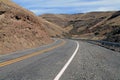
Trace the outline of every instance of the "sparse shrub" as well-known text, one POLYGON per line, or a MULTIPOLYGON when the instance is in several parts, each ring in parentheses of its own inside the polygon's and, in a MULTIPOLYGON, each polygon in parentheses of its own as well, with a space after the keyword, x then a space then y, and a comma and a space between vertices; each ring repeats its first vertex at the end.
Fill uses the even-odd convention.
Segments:
POLYGON ((22 19, 18 16, 15 16, 16 21, 17 20, 18 20, 22 19))
POLYGON ((95 32, 94 34, 95 36, 99 35, 99 32, 95 32))
POLYGON ((116 26, 116 28, 114 28, 109 34, 108 32, 106 36, 108 37, 105 39, 105 40, 113 42, 120 42, 120 26, 116 26))

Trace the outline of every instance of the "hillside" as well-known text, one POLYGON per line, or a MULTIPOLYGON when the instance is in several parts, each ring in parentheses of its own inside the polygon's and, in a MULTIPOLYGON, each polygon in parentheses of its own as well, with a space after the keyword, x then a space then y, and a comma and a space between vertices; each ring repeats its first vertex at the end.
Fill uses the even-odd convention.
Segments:
POLYGON ((59 25, 57 26, 66 27, 67 25, 68 20, 69 22, 68 18, 65 17, 65 15, 57 14, 44 14, 39 17, 41 17, 46 20, 53 23, 59 25))
POLYGON ((42 46, 40 45, 51 43, 52 41, 46 31, 43 27, 44 27, 44 25, 40 19, 31 12, 21 7, 9 0, 0 0, 0 54, 3 54, 13 52, 18 50, 22 50, 35 47, 42 46))
POLYGON ((55 14, 56 15, 52 14, 45 14, 40 16, 50 22, 55 23, 55 24, 60 26, 61 25, 63 29, 65 29, 70 33, 68 34, 72 36, 70 37, 79 38, 85 39, 100 40, 105 40, 115 42, 120 42, 120 15, 119 17, 120 13, 119 11, 113 11, 109 12, 93 12, 77 14, 70 14, 72 15, 66 14, 57 14, 59 15, 55 14))
POLYGON ((95 27, 91 28, 92 31, 96 31, 96 33, 99 33, 97 34, 102 36, 103 35, 106 37, 102 40, 105 40, 113 42, 120 42, 120 11, 116 11, 118 12, 115 12, 111 15, 103 22, 94 26, 95 27), (100 29, 99 31, 97 30, 100 29))
POLYGON ((64 28, 60 27, 60 26, 48 21, 43 19, 40 17, 40 20, 41 18, 43 25, 44 23, 44 27, 50 37, 55 37, 59 38, 57 37, 61 38, 66 37, 64 36, 68 35, 68 33, 64 28))

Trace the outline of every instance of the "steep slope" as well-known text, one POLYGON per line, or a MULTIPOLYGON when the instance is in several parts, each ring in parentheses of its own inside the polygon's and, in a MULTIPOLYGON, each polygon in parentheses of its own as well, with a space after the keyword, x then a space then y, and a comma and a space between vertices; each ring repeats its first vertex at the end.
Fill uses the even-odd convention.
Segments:
POLYGON ((67 22, 70 20, 67 18, 66 19, 66 15, 58 14, 44 14, 39 16, 46 20, 55 24, 62 27, 66 27, 67 26, 67 22))
POLYGON ((49 22, 48 21, 43 19, 40 17, 40 20, 41 18, 43 25, 44 23, 44 27, 47 32, 49 35, 49 36, 54 37, 60 37, 58 38, 68 37, 66 36, 68 33, 66 30, 59 26, 53 23, 49 22))
POLYGON ((58 14, 60 15, 54 14, 56 15, 52 14, 52 15, 47 14, 40 16, 42 17, 50 22, 55 23, 57 25, 61 25, 63 29, 66 29, 69 33, 70 36, 71 34, 71 37, 80 38, 86 39, 101 40, 106 40, 108 41, 119 42, 120 40, 119 41, 120 36, 119 38, 120 33, 119 31, 120 27, 119 29, 120 23, 120 11, 111 11, 109 12, 93 12, 81 14, 70 14, 72 15, 66 14, 58 14), (65 23, 63 24, 60 23, 65 23))
POLYGON ((105 20, 105 21, 100 24, 96 25, 96 27, 94 27, 90 30, 95 31, 100 35, 103 36, 104 34, 105 38, 103 39, 108 41, 115 42, 120 42, 120 11, 116 11, 118 12, 115 12, 105 20), (100 29, 99 31, 97 30, 100 29))
POLYGON ((3 54, 19 50, 21 50, 29 48, 37 47, 44 44, 48 44, 48 43, 52 42, 52 41, 48 35, 45 29, 43 28, 44 26, 41 20, 31 12, 27 10, 22 8, 16 4, 9 0, 0 0, 0 25, 1 23, 0 28, 0 54, 3 54))
MULTIPOLYGON (((112 15, 113 12, 89 12, 91 13, 86 13, 79 17, 78 15, 77 19, 75 19, 69 22, 69 25, 70 23, 73 27, 73 28, 70 32, 73 36, 76 35, 78 35, 76 36, 81 38, 96 39, 102 39, 105 37, 103 36, 99 36, 97 35, 96 37, 96 32, 97 34, 96 30, 92 30, 92 28, 95 28, 95 25, 101 24, 101 23, 105 22, 107 18, 111 15, 112 15)), ((96 29, 98 30, 101 28, 96 27, 96 29)))

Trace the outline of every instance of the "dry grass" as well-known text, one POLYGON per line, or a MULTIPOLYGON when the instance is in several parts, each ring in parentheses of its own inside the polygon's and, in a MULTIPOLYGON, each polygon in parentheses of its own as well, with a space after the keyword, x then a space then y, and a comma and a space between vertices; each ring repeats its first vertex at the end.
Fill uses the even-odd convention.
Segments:
MULTIPOLYGON (((119 12, 113 11, 109 11, 111 12, 93 12, 82 14, 75 14, 71 15, 65 14, 58 14, 60 15, 50 14, 43 15, 40 17, 42 17, 50 22, 51 22, 62 27, 63 28, 70 33, 68 34, 74 37, 84 38, 91 39, 96 39, 101 40, 106 38, 111 32, 112 30, 113 32, 114 28, 116 28, 120 27, 120 12, 118 11, 119 12)), ((116 37, 116 40, 119 36, 120 35, 112 35, 114 39, 114 36, 116 37)))
POLYGON ((67 31, 61 27, 57 25, 47 21, 43 19, 42 18, 42 23, 44 23, 44 27, 48 33, 51 37, 64 37, 65 33, 67 33, 67 31))
POLYGON ((42 22, 43 21, 39 19, 39 18, 29 11, 23 8, 22 8, 16 4, 12 2, 9 0, 0 0, 1 1, 0 4, 1 2, 0 8, 2 8, 5 12, 0 15, 0 25, 1 23, 0 28, 0 54, 4 54, 16 51, 16 50, 20 50, 36 47, 40 46, 44 44, 48 44, 48 43, 52 42, 52 41, 48 35, 45 29, 43 28, 44 26, 42 22))

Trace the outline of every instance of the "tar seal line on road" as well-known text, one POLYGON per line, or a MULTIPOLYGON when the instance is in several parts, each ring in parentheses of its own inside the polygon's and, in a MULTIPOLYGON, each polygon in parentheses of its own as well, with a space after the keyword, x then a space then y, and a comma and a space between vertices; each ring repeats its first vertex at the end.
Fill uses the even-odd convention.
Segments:
POLYGON ((61 70, 58 74, 54 79, 55 80, 59 80, 62 75, 69 65, 70 64, 77 53, 79 49, 79 44, 76 40, 77 47, 74 52, 73 54, 68 61, 61 70))
POLYGON ((55 46, 51 47, 50 48, 39 51, 33 53, 20 57, 10 60, 4 62, 0 62, 0 67, 2 67, 15 63, 26 59, 31 57, 36 56, 43 53, 50 51, 61 46, 65 44, 67 42, 64 40, 63 39, 62 43, 59 44, 55 46))

